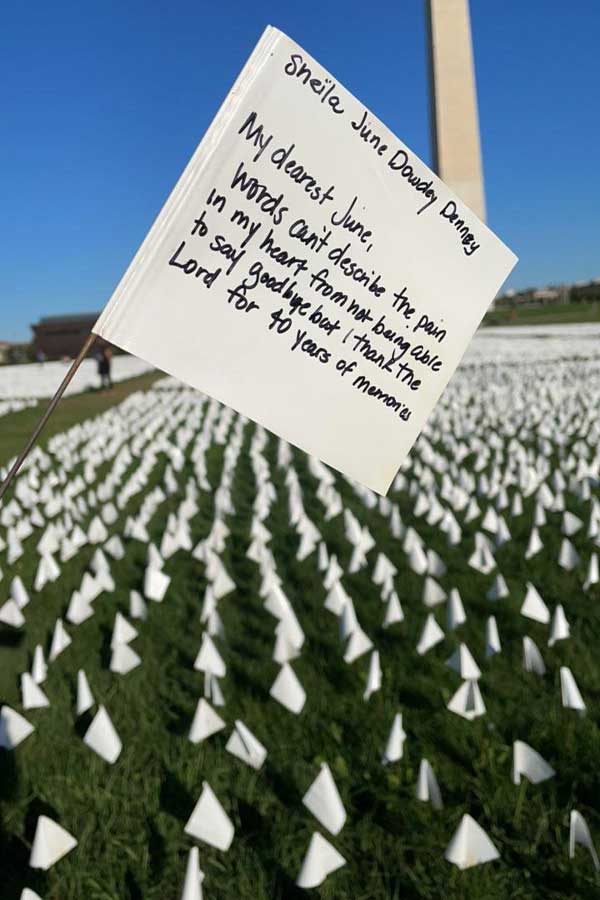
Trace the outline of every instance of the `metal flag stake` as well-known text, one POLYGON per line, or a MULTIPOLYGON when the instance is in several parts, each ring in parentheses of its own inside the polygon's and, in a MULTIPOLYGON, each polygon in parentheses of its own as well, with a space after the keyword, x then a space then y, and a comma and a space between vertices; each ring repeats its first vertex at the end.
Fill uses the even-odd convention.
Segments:
POLYGON ((58 404, 88 352, 95 342, 97 337, 94 333, 90 333, 78 355, 73 361, 69 369, 51 400, 47 408, 35 428, 27 443, 17 458, 0 487, 0 502, 18 473, 28 455, 58 404))

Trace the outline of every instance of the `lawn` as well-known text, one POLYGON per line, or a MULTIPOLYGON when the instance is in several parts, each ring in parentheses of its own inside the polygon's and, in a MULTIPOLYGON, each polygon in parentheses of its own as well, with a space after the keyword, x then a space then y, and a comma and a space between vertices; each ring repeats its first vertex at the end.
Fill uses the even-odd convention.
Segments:
POLYGON ((551 305, 534 308, 492 308, 486 315, 483 322, 484 326, 504 325, 538 325, 588 323, 595 323, 600 322, 600 302, 582 302, 573 304, 559 305, 551 305))
MULTIPOLYGON (((109 390, 93 390, 63 398, 47 425, 40 439, 41 445, 45 444, 50 437, 61 432, 88 417, 99 414, 119 403, 136 390, 146 390, 159 378, 163 377, 162 373, 155 371, 117 383, 109 390)), ((46 408, 49 400, 40 400, 35 405, 23 411, 0 418, 0 466, 5 464, 20 452, 34 429, 46 408)))
MULTIPOLYGON (((400 539, 393 537, 385 505, 371 505, 340 475, 334 481, 343 502, 376 541, 365 568, 348 575, 352 547, 345 534, 343 514, 327 520, 319 483, 304 454, 294 450, 292 467, 278 466, 278 440, 269 434, 262 452, 275 493, 266 521, 278 573, 307 638, 303 653, 292 664, 307 694, 306 708, 296 717, 268 696, 279 667, 272 660, 275 619, 264 609, 258 565, 247 556, 257 492, 255 426, 234 419, 221 436, 213 429, 205 454, 207 485, 198 492, 198 513, 189 521, 193 546, 207 537, 230 482, 231 510, 221 513, 230 531, 221 558, 237 587, 218 604, 226 635, 216 641, 227 665, 222 716, 229 727, 197 746, 186 739, 203 684, 203 675, 192 668, 205 629, 199 617, 207 581, 205 564, 182 549, 164 563, 172 580, 163 603, 151 603, 133 646, 143 663, 125 677, 108 671, 112 624, 117 610, 128 616, 130 590, 142 590, 147 552, 145 543, 125 538, 126 557, 110 563, 116 589, 97 598, 94 615, 78 627, 65 623, 74 641, 50 667, 43 688, 52 706, 24 713, 37 730, 13 752, 0 751, 0 848, 3 900, 17 900, 26 884, 46 900, 175 900, 180 896, 190 839, 183 830, 206 779, 233 820, 237 834, 227 854, 200 844, 205 900, 294 900, 308 895, 294 885, 312 831, 323 830, 300 802, 323 760, 329 763, 349 817, 339 837, 327 836, 348 862, 312 893, 328 900, 557 899, 600 896, 600 879, 582 848, 573 863, 567 856, 569 809, 577 808, 600 839, 599 741, 600 679, 596 648, 600 632, 600 591, 583 592, 584 567, 569 572, 557 567, 562 513, 547 510, 543 552, 526 563, 523 552, 530 534, 536 497, 525 497, 523 514, 507 518, 512 539, 495 549, 495 558, 511 595, 496 604, 485 598, 494 576, 481 574, 467 565, 482 518, 461 522, 463 540, 455 546, 414 507, 430 473, 439 493, 441 477, 424 443, 413 452, 405 483, 389 495, 405 527, 412 526, 448 569, 438 580, 444 589, 459 588, 468 621, 422 658, 414 652, 427 611, 422 602, 424 578, 410 569, 400 539), (361 624, 381 653, 383 688, 364 702, 369 655, 347 666, 335 616, 323 608, 326 594, 316 552, 298 561, 299 532, 291 520, 292 468, 297 473, 304 510, 344 569, 343 580, 361 624), (80 740, 92 716, 75 717, 76 672, 84 668, 97 701, 105 704, 124 745, 114 767, 98 757, 80 740), (444 664, 461 640, 466 642, 482 669, 481 689, 488 713, 470 723, 445 709, 461 678, 444 664), (485 829, 501 854, 501 860, 461 872, 444 860, 444 851, 464 812, 469 812, 485 829), (38 814, 53 817, 78 839, 78 847, 45 874, 28 869, 29 851, 38 814), (547 648, 547 628, 519 615, 526 580, 534 583, 551 610, 561 602, 571 623, 571 639, 547 648), (537 786, 511 784, 512 741, 525 740, 556 768, 556 777, 537 786), (404 622, 382 629, 384 606, 371 574, 380 551, 397 566, 396 588, 406 616, 404 622), (269 750, 263 769, 256 773, 224 750, 234 720, 241 719, 269 750), (420 759, 433 764, 445 806, 439 812, 414 797, 420 759), (558 668, 571 666, 588 706, 585 717, 561 707, 558 668), (394 715, 401 710, 407 737, 402 760, 386 767, 380 763, 394 715), (548 670, 545 678, 522 671, 521 638, 529 633, 542 651, 548 670), (485 661, 485 620, 496 615, 503 652, 485 661), (241 448, 226 478, 233 428, 240 427, 241 448)), ((199 395, 185 390, 157 403, 154 424, 163 437, 147 485, 130 500, 109 532, 123 536, 126 517, 135 516, 154 487, 168 485, 166 449, 184 445, 186 423, 195 423, 173 491, 159 505, 148 526, 151 539, 159 546, 170 514, 176 514, 198 472, 199 395)), ((47 649, 56 617, 63 615, 97 547, 87 546, 62 567, 61 577, 31 598, 22 632, 4 628, 1 634, 0 700, 20 710, 19 675, 29 668, 36 643, 47 649)), ((156 376, 146 376, 107 393, 66 399, 44 440, 86 419, 80 438, 95 448, 94 496, 82 526, 89 525, 113 462, 96 424, 116 421, 110 407, 128 396, 129 410, 139 401, 156 376)), ((25 543, 26 552, 11 568, 0 551, 0 599, 6 598, 11 577, 20 575, 29 591, 36 572, 38 532, 25 543)), ((32 410, 1 420, 0 461, 14 454, 36 415, 32 410)), ((568 509, 587 522, 590 502, 567 491, 568 509)), ((586 560, 590 553, 585 529, 571 539, 586 560)), ((439 443, 435 452, 455 467, 453 447, 439 443)), ((538 452, 535 429, 520 435, 525 446, 538 452)), ((130 446, 147 436, 133 427, 124 440, 130 446)), ((558 467, 565 449, 553 443, 550 459, 558 467)), ((469 452, 460 467, 472 472, 477 454, 469 452)), ((122 480, 134 474, 141 458, 134 455, 122 480)), ((435 609, 438 622, 446 629, 444 606, 435 609)), ((84 471, 82 458, 68 475, 84 471)))

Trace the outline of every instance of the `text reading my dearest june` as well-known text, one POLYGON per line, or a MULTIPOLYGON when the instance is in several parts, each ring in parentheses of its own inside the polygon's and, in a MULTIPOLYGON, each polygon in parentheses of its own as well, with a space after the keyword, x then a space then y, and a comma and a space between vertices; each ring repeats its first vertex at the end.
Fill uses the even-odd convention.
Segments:
MULTIPOLYGON (((293 143, 281 143, 273 126, 253 111, 243 114, 236 131, 251 160, 242 160, 211 188, 189 229, 169 257, 168 264, 206 289, 224 280, 223 300, 242 315, 264 316, 265 327, 275 335, 287 336, 289 352, 308 356, 318 365, 330 367, 350 386, 383 405, 405 422, 411 417, 410 395, 421 388, 425 376, 435 378, 444 365, 435 348, 444 342, 447 333, 444 319, 437 321, 421 308, 407 285, 387 285, 382 274, 369 265, 369 255, 376 242, 375 229, 365 219, 359 196, 342 197, 339 188, 303 162, 302 148, 293 143), (315 216, 293 213, 298 190, 309 200, 315 216), (269 173, 277 171, 289 182, 289 191, 275 188, 269 173), (207 249, 215 259, 214 265, 207 264, 207 249), (390 382, 398 384, 398 393, 390 388, 390 382)), ((431 177, 425 178, 426 170, 403 149, 390 147, 371 125, 366 112, 356 119, 346 113, 333 80, 316 76, 298 54, 291 54, 283 69, 286 75, 297 80, 335 115, 346 116, 353 134, 423 199, 415 208, 416 214, 436 212, 456 230, 462 250, 468 258, 480 248, 470 228, 458 218, 454 201, 441 205, 431 177)))

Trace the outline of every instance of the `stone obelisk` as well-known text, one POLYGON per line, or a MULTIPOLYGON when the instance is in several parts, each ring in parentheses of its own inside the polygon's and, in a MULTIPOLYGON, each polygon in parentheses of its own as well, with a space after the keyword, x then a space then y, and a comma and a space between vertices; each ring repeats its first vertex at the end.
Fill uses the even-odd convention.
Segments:
POLYGON ((426 0, 428 19, 430 80, 430 107, 434 169, 442 180, 485 222, 485 205, 472 42, 468 0, 426 0))

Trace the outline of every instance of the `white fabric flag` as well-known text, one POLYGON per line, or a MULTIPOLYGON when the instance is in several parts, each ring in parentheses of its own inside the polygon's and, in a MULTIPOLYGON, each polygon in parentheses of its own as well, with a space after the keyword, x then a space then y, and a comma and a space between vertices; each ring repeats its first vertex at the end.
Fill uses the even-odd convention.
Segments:
POLYGON ((275 28, 267 28, 92 331, 208 394, 381 494, 385 493, 462 356, 485 311, 516 262, 516 257, 399 139, 297 44, 275 28))

